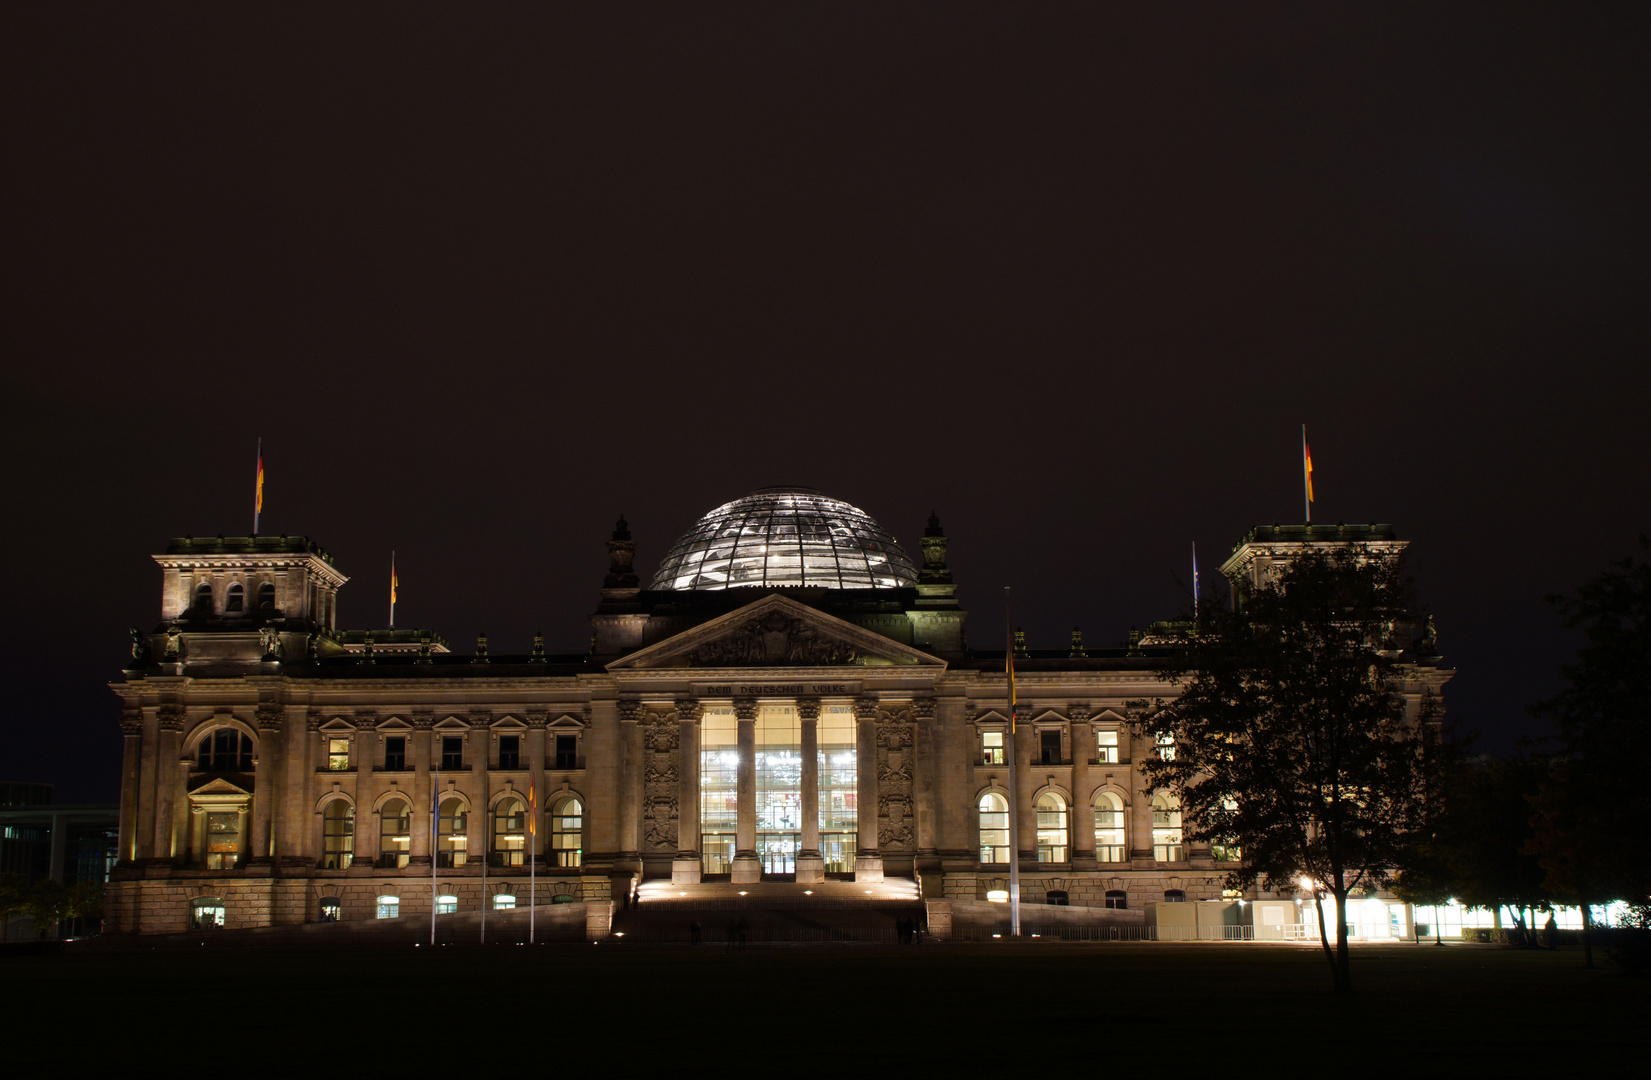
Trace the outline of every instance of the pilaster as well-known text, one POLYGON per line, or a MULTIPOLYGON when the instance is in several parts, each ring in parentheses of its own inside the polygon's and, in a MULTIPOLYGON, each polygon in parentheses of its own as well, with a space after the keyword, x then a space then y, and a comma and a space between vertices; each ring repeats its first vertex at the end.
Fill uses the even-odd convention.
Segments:
POLYGON ((761 880, 761 863, 755 850, 756 820, 755 781, 755 733, 754 728, 757 704, 754 699, 741 698, 734 701, 737 723, 737 746, 738 754, 736 852, 731 869, 731 882, 736 883, 753 883, 761 880))
POLYGON ((801 828, 800 847, 795 860, 796 882, 806 884, 824 882, 824 861, 819 850, 819 777, 818 720, 821 706, 818 698, 802 698, 797 703, 800 723, 801 763, 801 828))
POLYGON ((701 879, 701 863, 698 849, 700 840, 699 747, 699 722, 703 713, 703 705, 695 698, 681 698, 677 703, 679 727, 678 816, 678 849, 672 865, 672 883, 677 884, 698 883, 701 879))
POLYGON ((878 704, 875 698, 863 697, 855 701, 857 748, 856 758, 857 770, 858 830, 855 881, 883 881, 883 862, 878 846, 879 787, 877 773, 877 725, 878 704))

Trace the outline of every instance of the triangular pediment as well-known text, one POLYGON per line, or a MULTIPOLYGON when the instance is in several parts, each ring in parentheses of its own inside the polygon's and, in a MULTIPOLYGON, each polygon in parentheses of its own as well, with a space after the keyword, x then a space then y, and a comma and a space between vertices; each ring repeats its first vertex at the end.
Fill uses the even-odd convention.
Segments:
POLYGON ((945 661, 781 595, 773 594, 606 665, 609 671, 696 668, 728 669, 732 668, 877 667, 895 666, 945 669, 945 661))
POLYGON ((220 777, 214 778, 190 791, 190 796, 250 796, 250 792, 220 777))

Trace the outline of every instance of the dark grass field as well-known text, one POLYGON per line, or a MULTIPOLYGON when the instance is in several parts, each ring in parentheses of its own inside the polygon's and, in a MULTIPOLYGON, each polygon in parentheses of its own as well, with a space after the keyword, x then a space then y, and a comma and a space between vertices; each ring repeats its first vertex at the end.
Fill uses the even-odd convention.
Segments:
POLYGON ((1324 962, 1316 949, 1260 945, 1072 944, 753 947, 745 953, 683 946, 586 945, 355 949, 111 949, 74 943, 58 954, 4 958, 6 1057, 9 1067, 76 1065, 69 1075, 437 1075, 511 1076, 589 1068, 605 1075, 973 1075, 981 1071, 1062 1076, 1103 1075, 1122 1067, 1151 1067, 1154 1075, 1569 1075, 1624 1067, 1634 1076, 1650 1061, 1651 981, 1583 968, 1577 951, 1535 953, 1492 946, 1375 946, 1355 949, 1353 997, 1332 996, 1324 962))

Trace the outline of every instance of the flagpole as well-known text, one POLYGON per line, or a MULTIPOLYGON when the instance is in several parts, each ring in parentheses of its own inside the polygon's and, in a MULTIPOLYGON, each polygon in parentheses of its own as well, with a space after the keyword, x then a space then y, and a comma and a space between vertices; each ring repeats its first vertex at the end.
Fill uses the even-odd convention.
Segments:
POLYGON ((432 901, 431 924, 431 945, 435 946, 436 938, 437 884, 439 868, 439 770, 432 770, 432 805, 431 854, 432 866, 431 895, 432 901))
POLYGON ((530 869, 530 933, 529 944, 535 943, 536 893, 536 862, 534 849, 536 845, 536 786, 530 781, 530 803, 529 812, 527 853, 530 869))
POLYGON ((252 534, 255 538, 258 533, 261 510, 263 474, 261 451, 261 437, 258 437, 256 459, 255 502, 254 525, 252 534))
POLYGON ((1195 618, 1199 599, 1199 582, 1198 567, 1196 551, 1196 541, 1192 541, 1191 547, 1192 553, 1192 586, 1195 618))
POLYGON ((1007 694, 1009 718, 1008 761, 1009 816, 1009 868, 1010 936, 1017 939, 1021 933, 1020 904, 1020 884, 1018 860, 1018 788, 1017 784, 1018 756, 1016 745, 1016 698, 1013 670, 1014 641, 1010 618, 1010 587, 1005 586, 1005 610, 1007 694))
POLYGON ((489 839, 492 834, 488 826, 488 813, 484 806, 483 814, 484 822, 484 847, 481 876, 482 889, 481 894, 480 944, 485 945, 486 918, 490 900, 487 890, 487 873, 490 856, 487 850, 489 839))

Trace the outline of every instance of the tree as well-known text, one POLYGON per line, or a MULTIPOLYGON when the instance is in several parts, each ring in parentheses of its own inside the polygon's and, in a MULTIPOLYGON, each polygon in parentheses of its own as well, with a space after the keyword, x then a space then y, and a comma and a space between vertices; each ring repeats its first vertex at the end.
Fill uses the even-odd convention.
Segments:
MULTIPOLYGON (((1560 669, 1565 685, 1558 695, 1537 705, 1534 712, 1555 722, 1561 752, 1535 803, 1537 828, 1530 847, 1546 871, 1548 887, 1582 905, 1584 920, 1584 964, 1592 967, 1591 906, 1617 899, 1644 906, 1651 891, 1651 860, 1644 843, 1651 824, 1651 793, 1643 781, 1643 766, 1651 749, 1651 562, 1630 556, 1582 585, 1575 596, 1550 597, 1569 629, 1582 631, 1584 641, 1576 662, 1560 669)), ((1651 552, 1651 540, 1641 535, 1641 552, 1651 552)))
POLYGON ((55 938, 57 934, 57 922, 69 914, 69 894, 64 885, 50 878, 42 878, 35 881, 30 887, 26 909, 33 919, 39 936, 44 937, 49 933, 55 938))
POLYGON ((1281 893, 1307 888, 1318 909, 1321 944, 1338 993, 1352 989, 1345 932, 1329 940, 1322 901, 1332 898, 1337 926, 1345 928, 1348 895, 1383 883, 1420 816, 1426 780, 1423 749, 1433 725, 1435 699, 1425 694, 1411 710, 1399 686, 1404 674, 1393 639, 1398 627, 1411 625, 1407 590, 1394 560, 1360 549, 1303 553, 1276 579, 1242 593, 1231 609, 1218 602, 1199 608, 1171 651, 1165 674, 1180 696, 1131 703, 1133 726, 1164 749, 1143 767, 1150 782, 1175 791, 1189 820, 1189 837, 1239 846, 1243 859, 1227 880, 1236 889, 1259 883, 1281 893))
POLYGON ((1511 911, 1524 945, 1537 948, 1534 913, 1549 908, 1553 895, 1538 859, 1526 851, 1533 835, 1533 801, 1549 771, 1548 759, 1523 749, 1509 756, 1468 759, 1442 745, 1434 757, 1438 779, 1428 793, 1424 822, 1402 856, 1402 868, 1394 892, 1411 903, 1437 903, 1448 896, 1469 907, 1511 911))
POLYGON ((27 911, 29 888, 28 880, 21 875, 13 873, 0 875, 0 941, 9 940, 9 923, 12 918, 27 911))

